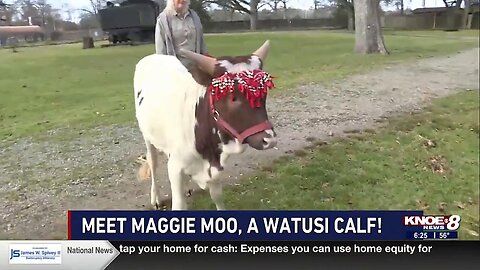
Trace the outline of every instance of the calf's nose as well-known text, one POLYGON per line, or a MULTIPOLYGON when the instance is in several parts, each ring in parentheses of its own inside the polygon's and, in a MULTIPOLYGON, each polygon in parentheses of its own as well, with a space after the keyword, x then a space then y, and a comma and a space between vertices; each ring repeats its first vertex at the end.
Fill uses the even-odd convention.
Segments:
POLYGON ((269 129, 269 130, 264 131, 269 135, 263 138, 263 149, 269 149, 275 147, 277 144, 276 134, 273 130, 269 129))

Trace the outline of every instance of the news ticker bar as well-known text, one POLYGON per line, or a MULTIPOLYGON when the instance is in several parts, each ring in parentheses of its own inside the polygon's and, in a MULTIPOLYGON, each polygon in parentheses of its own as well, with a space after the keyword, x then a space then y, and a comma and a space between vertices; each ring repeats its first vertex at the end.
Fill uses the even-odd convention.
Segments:
POLYGON ((95 241, 89 240, 77 241, 68 240, 64 241, 0 241, 0 269, 27 269, 31 270, 40 269, 73 269, 157 269, 160 265, 162 269, 189 269, 189 267, 207 267, 218 266, 243 269, 248 266, 257 267, 265 265, 275 269, 305 269, 309 263, 311 267, 320 265, 341 266, 357 269, 359 263, 373 269, 375 264, 384 263, 383 270, 387 265, 391 269, 400 262, 403 270, 409 266, 416 269, 423 263, 430 269, 449 269, 453 267, 478 265, 478 255, 480 251, 480 241, 354 241, 188 241, 95 241))
POLYGON ((461 224, 461 217, 457 215, 446 216, 434 215, 425 216, 422 211, 319 211, 315 210, 295 211, 265 211, 68 211, 68 239, 77 240, 111 240, 166 241, 171 240, 186 241, 222 241, 242 240, 258 241, 341 240, 391 240, 454 239, 458 238, 457 231, 461 224))

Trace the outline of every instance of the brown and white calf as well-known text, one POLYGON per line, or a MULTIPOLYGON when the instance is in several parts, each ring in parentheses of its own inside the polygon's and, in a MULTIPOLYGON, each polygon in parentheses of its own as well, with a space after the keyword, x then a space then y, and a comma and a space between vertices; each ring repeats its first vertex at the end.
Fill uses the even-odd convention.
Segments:
POLYGON ((153 54, 145 57, 138 62, 134 74, 134 90, 136 117, 146 145, 148 169, 151 176, 151 203, 158 208, 160 202, 155 181, 155 172, 158 166, 158 155, 162 152, 168 156, 168 177, 171 185, 172 199, 172 210, 187 210, 184 188, 188 176, 203 189, 209 189, 210 195, 218 210, 225 209, 222 197, 222 184, 219 176, 229 155, 242 153, 249 146, 258 150, 270 149, 276 145, 276 135, 268 117, 266 106, 267 90, 274 87, 270 75, 262 70, 264 62, 269 50, 269 41, 267 41, 253 54, 245 56, 212 58, 188 51, 181 51, 196 63, 198 67, 189 71, 173 56, 153 54))

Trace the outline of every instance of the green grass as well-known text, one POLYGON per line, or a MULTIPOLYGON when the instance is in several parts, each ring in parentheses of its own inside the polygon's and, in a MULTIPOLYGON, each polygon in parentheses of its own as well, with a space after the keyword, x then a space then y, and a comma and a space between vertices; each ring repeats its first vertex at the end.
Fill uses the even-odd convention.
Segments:
MULTIPOLYGON (((13 53, 9 50, 0 50, 0 141, 12 141, 21 137, 30 136, 36 139, 47 136, 46 131, 60 128, 72 132, 81 129, 88 129, 99 125, 134 123, 132 80, 135 62, 154 51, 153 45, 129 47, 99 48, 83 51, 80 44, 70 44, 27 48, 19 48, 19 53, 13 53)), ((281 33, 258 33, 227 35, 210 35, 205 38, 212 55, 240 55, 250 53, 267 39, 272 40, 272 49, 266 64, 266 69, 276 77, 277 92, 286 91, 301 83, 326 81, 343 77, 347 75, 403 60, 452 53, 462 49, 478 46, 478 40, 444 39, 442 34, 433 31, 429 37, 415 37, 415 32, 386 36, 386 43, 392 54, 387 57, 378 55, 362 56, 353 54, 354 35, 350 33, 312 31, 281 33)))
MULTIPOLYGON (((279 160, 271 167, 244 180, 241 186, 226 190, 225 195, 227 209, 309 209, 342 210, 356 209, 369 210, 391 210, 420 209, 432 214, 460 214, 463 219, 460 233, 461 239, 478 239, 479 227, 479 114, 478 91, 469 91, 438 100, 423 112, 400 117, 392 118, 387 125, 375 134, 371 131, 349 133, 351 138, 340 139, 328 144, 316 143, 305 154, 279 160), (440 165, 432 171, 430 161, 433 158, 440 160, 440 165), (426 145, 430 141, 430 146, 426 145)), ((194 197, 193 203, 194 209, 215 209, 210 197, 205 193, 194 197)))

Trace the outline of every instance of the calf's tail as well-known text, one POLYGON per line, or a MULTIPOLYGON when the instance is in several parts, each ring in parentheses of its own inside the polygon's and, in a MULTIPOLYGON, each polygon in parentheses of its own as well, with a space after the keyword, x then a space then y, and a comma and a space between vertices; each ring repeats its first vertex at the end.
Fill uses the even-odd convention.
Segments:
POLYGON ((147 161, 143 160, 140 167, 138 170, 138 179, 141 181, 146 181, 151 179, 151 171, 150 166, 149 166, 147 161))

